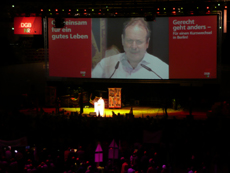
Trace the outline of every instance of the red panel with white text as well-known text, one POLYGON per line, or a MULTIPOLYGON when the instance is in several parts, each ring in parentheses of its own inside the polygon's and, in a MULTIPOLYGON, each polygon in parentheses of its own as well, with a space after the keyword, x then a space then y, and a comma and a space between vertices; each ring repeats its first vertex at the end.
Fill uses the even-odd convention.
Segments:
POLYGON ((194 78, 198 79, 211 78, 216 78, 216 73, 217 41, 217 16, 192 16, 188 17, 170 17, 169 20, 169 79, 190 79, 194 78))
POLYGON ((54 19, 50 18, 48 20, 49 56, 49 76, 65 77, 88 78, 92 77, 91 76, 91 35, 91 18, 77 18, 79 19, 67 18, 65 20, 65 24, 64 28, 54 28, 54 19))
POLYGON ((14 20, 14 34, 31 35, 42 35, 42 18, 40 17, 15 17, 14 20))

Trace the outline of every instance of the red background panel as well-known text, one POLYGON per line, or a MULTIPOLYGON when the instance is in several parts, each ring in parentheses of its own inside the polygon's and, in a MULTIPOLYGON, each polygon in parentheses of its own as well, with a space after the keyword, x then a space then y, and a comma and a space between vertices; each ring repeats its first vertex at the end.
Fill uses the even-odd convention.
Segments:
POLYGON ((14 34, 18 34, 33 35, 42 35, 42 18, 40 17, 15 17, 14 20, 14 34))
POLYGON ((169 79, 193 79, 212 78, 216 78, 217 44, 217 16, 191 16, 187 17, 170 17, 169 20, 169 79), (175 21, 187 21, 190 20, 194 20, 194 24, 180 24, 183 26, 185 25, 186 30, 177 30, 179 36, 179 32, 204 32, 204 31, 208 32, 212 31, 212 34, 194 35, 189 34, 187 39, 173 39, 173 37, 177 37, 173 32, 173 26, 180 26, 172 23, 175 21), (197 29, 187 30, 187 26, 194 26, 196 25, 205 26, 206 29, 197 29), (205 72, 209 72, 211 75, 205 75, 205 72))
POLYGON ((86 21, 88 25, 67 25, 63 28, 55 28, 51 22, 55 20, 50 18, 48 20, 48 27, 49 49, 49 76, 66 77, 72 77, 83 78, 81 77, 90 78, 91 76, 92 61, 91 46, 91 18, 66 18, 65 21, 86 21), (74 36, 79 38, 79 35, 86 35, 89 37, 86 39, 74 39, 74 36))

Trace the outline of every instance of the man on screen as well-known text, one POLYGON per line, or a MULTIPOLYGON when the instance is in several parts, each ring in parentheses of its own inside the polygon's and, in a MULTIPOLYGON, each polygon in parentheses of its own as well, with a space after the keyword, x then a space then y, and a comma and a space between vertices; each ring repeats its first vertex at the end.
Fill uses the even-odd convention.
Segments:
POLYGON ((143 18, 133 18, 126 23, 125 23, 121 37, 123 46, 125 53, 120 53, 116 55, 104 58, 98 63, 92 71, 92 78, 120 78, 141 79, 168 79, 169 75, 169 68, 167 64, 155 56, 149 54, 146 51, 149 46, 150 36, 150 32, 148 24, 143 18))

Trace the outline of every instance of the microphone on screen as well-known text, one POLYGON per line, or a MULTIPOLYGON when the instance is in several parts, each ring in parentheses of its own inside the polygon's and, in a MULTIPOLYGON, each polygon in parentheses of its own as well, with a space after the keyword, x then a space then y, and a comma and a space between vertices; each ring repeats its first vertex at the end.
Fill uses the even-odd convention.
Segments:
POLYGON ((156 75, 161 79, 162 79, 159 75, 150 68, 143 64, 141 64, 142 67, 149 71, 154 73, 156 75))
POLYGON ((119 61, 118 61, 115 67, 114 71, 110 77, 111 78, 114 74, 117 69, 118 69, 119 65, 119 61))

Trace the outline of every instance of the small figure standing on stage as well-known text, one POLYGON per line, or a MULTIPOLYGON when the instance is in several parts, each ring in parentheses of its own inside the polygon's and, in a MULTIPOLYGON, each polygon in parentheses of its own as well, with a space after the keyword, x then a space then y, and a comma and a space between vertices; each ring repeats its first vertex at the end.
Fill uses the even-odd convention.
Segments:
POLYGON ((104 115, 104 101, 101 96, 98 101, 94 103, 94 108, 97 116, 99 116, 99 115, 103 117, 104 115))

